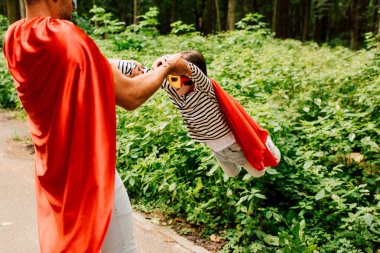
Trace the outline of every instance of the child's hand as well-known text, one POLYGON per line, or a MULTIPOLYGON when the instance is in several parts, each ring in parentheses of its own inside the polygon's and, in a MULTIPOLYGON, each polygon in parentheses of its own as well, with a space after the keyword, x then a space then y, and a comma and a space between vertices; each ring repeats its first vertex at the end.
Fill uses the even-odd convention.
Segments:
POLYGON ((183 59, 181 54, 174 54, 169 60, 169 62, 172 67, 171 75, 177 75, 179 76, 184 75, 190 77, 191 77, 192 73, 192 72, 186 61, 183 59))
POLYGON ((162 56, 155 60, 155 61, 152 65, 152 70, 154 70, 159 67, 161 66, 165 67, 169 66, 169 60, 171 57, 171 55, 166 55, 162 56))

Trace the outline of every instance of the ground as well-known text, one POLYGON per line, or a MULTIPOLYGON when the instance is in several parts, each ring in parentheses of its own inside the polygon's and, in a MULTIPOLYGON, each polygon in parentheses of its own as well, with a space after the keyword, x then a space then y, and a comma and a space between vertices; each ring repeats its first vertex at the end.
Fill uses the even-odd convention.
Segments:
MULTIPOLYGON (((0 110, 0 218, 0 252, 5 253, 35 253, 39 252, 37 229, 37 225, 36 208, 34 186, 34 175, 33 148, 30 141, 27 126, 24 120, 17 118, 20 113, 0 110)), ((217 252, 221 244, 217 242, 207 241, 198 237, 194 238, 190 233, 191 237, 197 244, 176 233, 173 228, 183 231, 184 225, 180 225, 178 221, 170 226, 164 224, 164 219, 157 223, 157 213, 149 215, 134 211, 134 231, 138 247, 138 253, 198 253, 217 252), (207 246, 208 250, 200 245, 207 246)))

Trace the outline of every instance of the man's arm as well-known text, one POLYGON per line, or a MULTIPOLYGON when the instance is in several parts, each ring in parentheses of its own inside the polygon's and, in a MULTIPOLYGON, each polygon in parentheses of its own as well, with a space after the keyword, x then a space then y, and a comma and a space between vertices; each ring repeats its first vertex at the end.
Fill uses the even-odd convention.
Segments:
POLYGON ((112 59, 108 59, 111 65, 116 67, 125 75, 132 78, 133 77, 143 74, 145 71, 145 70, 142 64, 134 60, 128 60, 112 59))
POLYGON ((113 65, 112 66, 114 78, 114 84, 115 92, 116 104, 128 110, 134 110, 150 98, 160 87, 162 83, 166 77, 170 72, 172 70, 172 66, 170 64, 166 66, 160 66, 154 71, 150 71, 149 73, 130 78, 124 75, 118 68, 113 65))

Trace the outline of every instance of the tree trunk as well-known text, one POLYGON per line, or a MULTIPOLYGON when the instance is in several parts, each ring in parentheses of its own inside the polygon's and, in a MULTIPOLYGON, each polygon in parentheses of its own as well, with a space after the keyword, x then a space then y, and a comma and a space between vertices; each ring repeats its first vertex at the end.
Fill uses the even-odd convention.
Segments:
POLYGON ((290 19, 289 15, 290 1, 288 0, 275 0, 273 16, 273 23, 272 28, 276 38, 288 38, 289 36, 290 19))
MULTIPOLYGON (((380 14, 378 11, 377 21, 378 25, 378 29, 377 40, 378 40, 377 49, 380 50, 380 14)), ((378 0, 377 10, 379 10, 380 8, 380 0, 378 0)))
POLYGON ((219 33, 221 30, 221 20, 220 13, 219 0, 215 0, 216 17, 216 28, 219 33))
POLYGON ((139 20, 140 12, 140 0, 134 0, 134 12, 133 17, 134 15, 133 22, 134 24, 138 24, 139 20))
POLYGON ((198 1, 194 0, 195 12, 196 25, 196 29, 201 32, 204 32, 204 28, 203 13, 205 6, 205 1, 207 0, 203 0, 199 3, 198 1))
POLYGON ((177 0, 172 0, 171 9, 171 23, 176 22, 178 19, 178 11, 177 0))
POLYGON ((216 3, 212 0, 206 0, 206 13, 205 20, 204 31, 207 35, 208 34, 213 32, 215 28, 214 23, 215 25, 214 19, 215 21, 215 16, 214 3, 216 3))
POLYGON ((228 0, 228 4, 227 19, 227 24, 226 29, 229 30, 235 30, 235 22, 236 24, 235 16, 235 12, 236 0, 228 0))
POLYGON ((19 1, 15 0, 6 0, 5 3, 6 4, 7 16, 10 23, 13 23, 21 18, 20 13, 19 1))
POLYGON ((314 16, 315 18, 314 39, 316 42, 321 43, 326 41, 329 27, 329 12, 332 5, 332 0, 321 1, 323 2, 317 4, 316 3, 314 16))
POLYGON ((238 6, 241 6, 239 16, 236 20, 238 21, 245 17, 245 15, 248 13, 247 8, 248 10, 247 3, 245 0, 240 0, 238 4, 238 6))
POLYGON ((308 38, 309 28, 310 14, 311 4, 311 0, 304 0, 303 5, 303 16, 302 33, 302 41, 306 41, 308 38))
POLYGON ((19 0, 20 12, 20 16, 21 18, 25 18, 26 13, 25 10, 25 4, 24 0, 19 0))
POLYGON ((368 0, 353 0, 349 10, 352 25, 351 28, 351 37, 350 48, 353 50, 359 50, 363 41, 362 36, 365 30, 364 31, 365 21, 365 17, 366 9, 368 4, 368 0))

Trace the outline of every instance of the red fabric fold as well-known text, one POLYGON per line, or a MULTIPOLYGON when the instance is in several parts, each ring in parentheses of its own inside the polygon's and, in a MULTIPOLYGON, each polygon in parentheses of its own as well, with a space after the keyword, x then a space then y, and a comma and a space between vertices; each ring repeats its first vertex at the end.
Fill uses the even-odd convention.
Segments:
POLYGON ((231 128, 236 141, 240 146, 249 163, 256 169, 261 171, 266 167, 273 167, 278 165, 278 161, 272 154, 265 144, 268 137, 268 132, 257 123, 246 113, 244 109, 236 100, 220 87, 216 81, 212 79, 210 79, 213 85, 215 93, 219 101, 221 108, 224 113, 231 128))
POLYGON ((29 21, 21 20, 12 25, 7 32, 3 49, 11 73, 17 84, 18 95, 28 116, 28 122, 35 149, 35 173, 40 245, 42 253, 65 252, 99 252, 109 225, 112 212, 113 202, 116 155, 116 123, 115 100, 111 66, 92 40, 71 22, 47 18, 34 18, 29 21))

